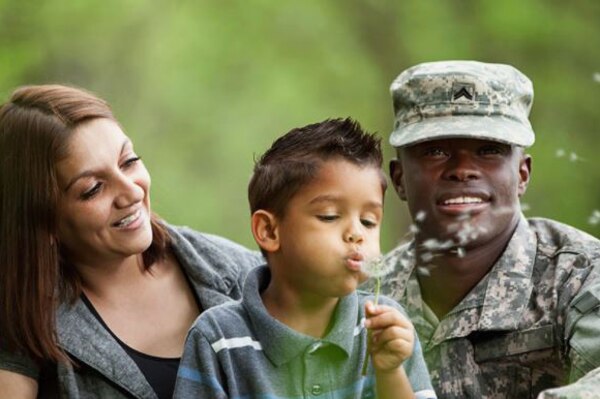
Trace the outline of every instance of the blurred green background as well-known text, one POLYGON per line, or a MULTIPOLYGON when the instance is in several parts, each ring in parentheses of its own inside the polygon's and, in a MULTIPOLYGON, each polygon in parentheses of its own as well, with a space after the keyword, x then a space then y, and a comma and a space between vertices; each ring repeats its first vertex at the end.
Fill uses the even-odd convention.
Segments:
MULTIPOLYGON (((386 140, 393 122, 388 86, 403 69, 420 62, 448 59, 472 59, 513 64, 534 80, 535 101, 531 118, 538 140, 530 152, 534 156, 533 181, 523 201, 529 207, 525 215, 552 217, 600 237, 600 222, 591 216, 600 209, 600 159, 597 155, 600 123, 600 0, 516 0, 494 1, 306 0, 299 2, 266 0, 162 1, 128 0, 85 1, 81 0, 16 1, 0 0, 0 97, 4 101, 15 87, 22 84, 65 83, 87 88, 109 101, 153 176, 153 209, 169 221, 225 236, 252 247, 246 189, 254 158, 262 153, 274 139, 290 129, 330 117, 353 116, 369 130, 381 133, 386 143, 386 160, 393 154, 386 140)), ((409 219, 405 207, 390 189, 387 194, 382 249, 389 250, 408 229, 409 219)))

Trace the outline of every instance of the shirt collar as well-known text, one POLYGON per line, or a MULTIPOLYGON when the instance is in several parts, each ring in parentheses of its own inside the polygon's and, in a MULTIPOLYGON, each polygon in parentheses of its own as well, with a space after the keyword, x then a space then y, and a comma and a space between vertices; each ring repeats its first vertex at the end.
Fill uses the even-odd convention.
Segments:
POLYGON ((289 362, 306 351, 313 351, 324 345, 332 345, 342 350, 348 357, 351 353, 354 339, 354 331, 357 322, 358 308, 358 301, 356 293, 340 298, 333 315, 332 326, 326 337, 319 339, 302 334, 273 318, 265 308, 259 293, 269 284, 271 273, 266 265, 252 270, 249 274, 244 285, 243 304, 249 315, 255 334, 261 343, 269 343, 262 348, 265 354, 274 365, 279 366, 289 362))

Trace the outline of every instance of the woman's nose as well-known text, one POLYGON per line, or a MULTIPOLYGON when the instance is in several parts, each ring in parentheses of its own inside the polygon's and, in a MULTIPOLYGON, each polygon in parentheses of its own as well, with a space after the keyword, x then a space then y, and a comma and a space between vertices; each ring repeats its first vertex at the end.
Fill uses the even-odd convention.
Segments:
POLYGON ((117 191, 118 190, 115 200, 115 203, 118 208, 126 208, 134 204, 143 200, 144 196, 144 189, 139 185, 131 177, 123 176, 119 179, 117 191))

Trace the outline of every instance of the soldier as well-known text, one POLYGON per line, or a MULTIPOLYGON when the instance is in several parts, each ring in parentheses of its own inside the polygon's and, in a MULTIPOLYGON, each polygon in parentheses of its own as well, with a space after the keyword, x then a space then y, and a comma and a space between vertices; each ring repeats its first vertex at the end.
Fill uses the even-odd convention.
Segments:
POLYGON ((385 281, 382 290, 405 306, 417 330, 436 391, 440 398, 535 398, 542 390, 575 381, 589 370, 600 366, 600 320, 597 315, 600 304, 600 241, 583 232, 555 221, 539 218, 525 219, 519 202, 529 183, 532 159, 525 151, 536 139, 528 118, 533 98, 532 84, 528 78, 511 66, 467 61, 448 61, 420 64, 401 73, 391 86, 396 123, 390 139, 397 152, 397 159, 390 161, 390 175, 399 197, 406 202, 413 221, 411 240, 393 250, 387 258, 396 264, 394 274, 385 281))

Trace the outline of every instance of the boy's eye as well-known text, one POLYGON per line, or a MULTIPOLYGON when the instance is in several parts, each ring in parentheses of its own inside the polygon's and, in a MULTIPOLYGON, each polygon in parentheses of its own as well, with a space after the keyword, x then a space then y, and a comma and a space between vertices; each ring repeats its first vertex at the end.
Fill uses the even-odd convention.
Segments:
POLYGON ((340 217, 337 215, 317 215, 317 218, 322 221, 329 222, 337 220, 340 217))
POLYGON ((102 183, 98 182, 95 184, 89 189, 83 192, 80 196, 81 200, 86 200, 90 199, 96 195, 100 190, 102 186, 102 183))
POLYGON ((377 226, 377 222, 373 220, 367 219, 361 219, 361 223, 364 224, 362 225, 368 228, 373 228, 377 226))

